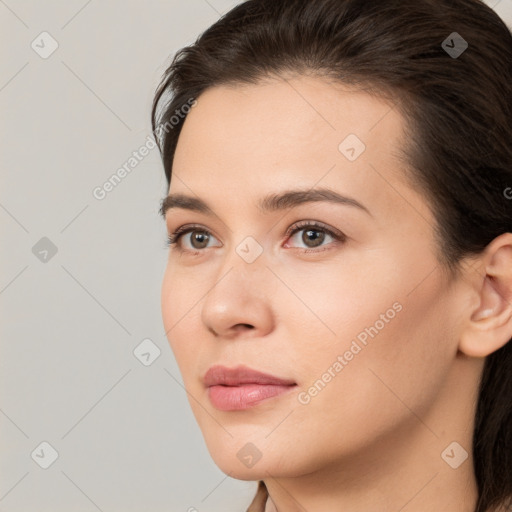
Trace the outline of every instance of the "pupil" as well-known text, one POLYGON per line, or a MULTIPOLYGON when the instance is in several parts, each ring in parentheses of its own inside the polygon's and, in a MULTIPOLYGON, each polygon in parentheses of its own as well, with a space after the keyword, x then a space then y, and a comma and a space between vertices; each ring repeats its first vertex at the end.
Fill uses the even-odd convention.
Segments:
POLYGON ((200 244, 206 241, 205 245, 206 247, 208 240, 208 236, 206 233, 202 232, 194 232, 196 233, 192 238, 193 242, 192 245, 196 248, 204 248, 204 246, 196 247, 194 243, 196 240, 200 244))
POLYGON ((310 241, 316 242, 312 245, 309 247, 315 247, 322 244, 323 239, 323 235, 324 237, 325 233, 317 231, 318 230, 307 230, 309 231, 305 231, 305 235, 303 236, 303 240, 306 244, 307 246, 310 241), (312 237, 313 240, 309 239, 305 239, 304 236, 307 237, 312 237), (315 237, 315 233, 319 234, 320 235, 315 237))

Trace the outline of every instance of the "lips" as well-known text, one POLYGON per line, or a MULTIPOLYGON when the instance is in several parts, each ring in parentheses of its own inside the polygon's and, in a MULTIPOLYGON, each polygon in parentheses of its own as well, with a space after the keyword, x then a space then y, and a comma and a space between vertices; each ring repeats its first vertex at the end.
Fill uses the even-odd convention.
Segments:
POLYGON ((294 381, 277 377, 273 375, 260 372, 245 366, 239 366, 235 368, 229 368, 222 366, 213 366, 206 373, 203 379, 205 385, 208 389, 208 396, 215 408, 224 411, 229 411, 246 409, 268 399, 276 397, 288 391, 297 385, 294 381))
POLYGON ((240 366, 231 369, 223 366, 218 365, 210 368, 206 373, 204 377, 204 383, 207 387, 215 385, 234 386, 238 386, 246 384, 277 385, 285 386, 297 384, 293 381, 279 378, 275 376, 257 371, 245 366, 240 366))

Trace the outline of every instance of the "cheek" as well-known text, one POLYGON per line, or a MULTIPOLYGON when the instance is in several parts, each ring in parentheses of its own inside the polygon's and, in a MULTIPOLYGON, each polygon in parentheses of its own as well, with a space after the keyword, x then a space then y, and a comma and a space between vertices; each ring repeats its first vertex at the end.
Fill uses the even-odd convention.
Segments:
POLYGON ((316 264, 315 268, 308 268, 308 263, 279 268, 276 272, 288 287, 281 285, 272 300, 272 305, 279 314, 287 330, 293 330, 293 336, 287 334, 282 337, 283 341, 290 342, 289 349, 292 353, 296 350, 302 354, 304 360, 314 365, 319 372, 320 366, 314 364, 325 365, 325 355, 338 354, 350 349, 352 340, 358 339, 362 346, 380 332, 387 330, 400 314, 402 307, 400 300, 404 298, 396 279, 391 278, 390 273, 380 269, 369 271, 364 269, 373 268, 362 263, 358 267, 354 261, 357 255, 346 252, 340 258, 327 264, 316 264))
POLYGON ((180 368, 186 363, 188 354, 197 352, 197 345, 202 337, 191 335, 191 327, 198 328, 200 303, 199 298, 206 292, 194 289, 192 280, 174 271, 168 266, 164 275, 161 291, 161 310, 163 323, 168 341, 180 368))
POLYGON ((421 418, 426 413, 438 394, 456 351, 456 338, 450 324, 453 320, 450 297, 438 275, 433 276, 414 292, 410 294, 410 287, 382 287, 365 296, 360 290, 347 297, 340 294, 336 297, 338 312, 325 306, 323 310, 325 319, 331 311, 333 325, 339 334, 336 342, 319 341, 314 349, 304 348, 301 359, 303 375, 307 376, 302 385, 302 409, 296 417, 305 429, 315 429, 319 422, 325 425, 332 425, 333 430, 343 432, 343 436, 333 437, 339 439, 337 449, 344 451, 348 448, 345 440, 350 440, 350 450, 356 450, 371 440, 396 430, 402 425, 417 421, 411 411, 421 418))

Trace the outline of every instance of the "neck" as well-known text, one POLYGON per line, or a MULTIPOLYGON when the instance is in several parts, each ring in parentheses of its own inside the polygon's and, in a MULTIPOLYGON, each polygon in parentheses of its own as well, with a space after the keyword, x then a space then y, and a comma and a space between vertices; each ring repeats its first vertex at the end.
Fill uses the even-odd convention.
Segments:
MULTIPOLYGON (((450 435, 434 442, 425 444, 421 450, 407 451, 413 444, 395 442, 396 450, 392 461, 382 453, 373 452, 366 460, 354 459, 347 461, 348 470, 332 467, 297 478, 266 478, 265 483, 270 495, 264 512, 303 512, 313 510, 317 512, 330 512, 334 510, 354 512, 367 512, 371 511, 388 512, 430 512, 434 510, 456 512, 474 512, 478 495, 476 482, 472 468, 473 463, 470 456, 457 470, 450 467, 441 457, 441 453, 454 439, 450 435)), ((461 441, 461 445, 468 447, 467 440, 461 441)))

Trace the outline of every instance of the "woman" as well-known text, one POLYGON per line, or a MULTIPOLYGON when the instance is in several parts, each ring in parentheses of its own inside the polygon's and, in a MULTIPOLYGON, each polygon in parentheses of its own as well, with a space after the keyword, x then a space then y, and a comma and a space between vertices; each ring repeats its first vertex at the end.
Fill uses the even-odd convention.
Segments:
POLYGON ((157 89, 152 116, 170 190, 161 207, 169 233, 169 258, 162 289, 162 313, 168 339, 178 362, 193 411, 214 462, 232 478, 259 481, 257 494, 247 511, 344 511, 485 512, 509 510, 512 495, 512 279, 512 35, 496 13, 479 0, 249 0, 235 7, 201 35, 195 43, 178 52, 157 89))

